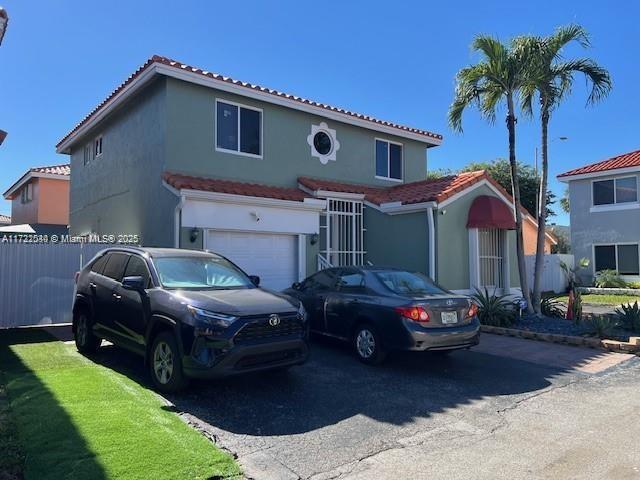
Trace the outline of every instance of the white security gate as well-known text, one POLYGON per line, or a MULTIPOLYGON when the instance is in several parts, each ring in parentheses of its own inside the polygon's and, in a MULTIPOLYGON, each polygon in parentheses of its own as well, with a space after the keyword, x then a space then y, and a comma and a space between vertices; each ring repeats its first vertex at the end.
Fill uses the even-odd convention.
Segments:
POLYGON ((210 230, 205 245, 207 249, 225 256, 242 268, 247 274, 258 275, 261 279, 261 286, 275 290, 281 290, 289 287, 298 280, 298 235, 210 230))
POLYGON ((72 321, 71 311, 74 291, 74 275, 99 251, 108 246, 101 244, 50 244, 0 243, 0 328, 34 325, 65 323, 72 321))
POLYGON ((364 250, 363 201, 358 201, 328 198, 327 203, 327 211, 321 215, 321 224, 320 253, 332 266, 363 265, 365 252, 364 250))
POLYGON ((480 286, 492 289, 504 287, 504 272, 503 268, 504 264, 504 231, 496 229, 478 229, 478 236, 479 268, 480 282, 480 286))

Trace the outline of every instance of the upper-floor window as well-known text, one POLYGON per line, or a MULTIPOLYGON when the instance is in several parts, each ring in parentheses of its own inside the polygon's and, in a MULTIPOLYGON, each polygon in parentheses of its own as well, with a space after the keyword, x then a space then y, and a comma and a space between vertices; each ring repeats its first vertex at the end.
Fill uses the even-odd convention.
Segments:
POLYGON ((218 150, 258 157, 262 157, 262 110, 225 101, 216 101, 216 149, 218 150))
POLYGON ((402 180, 403 160, 403 148, 402 144, 396 143, 385 140, 375 139, 375 157, 376 177, 379 178, 395 180, 402 180))
POLYGON ((637 187, 637 176, 632 176, 605 180, 593 181, 593 206, 604 205, 610 205, 623 203, 638 202, 637 187))
POLYGON ((83 160, 84 166, 88 164, 92 161, 93 157, 93 146, 90 144, 88 144, 84 146, 83 153, 83 160))
POLYGON ((640 275, 640 258, 638 244, 621 244, 599 245, 594 245, 594 255, 595 271, 598 272, 604 270, 615 270, 622 275, 640 275))
POLYGON ((22 188, 21 195, 21 203, 25 204, 31 202, 33 199, 33 185, 30 181, 22 188))
POLYGON ((93 154, 94 152, 94 158, 96 158, 102 155, 103 151, 103 138, 104 137, 100 136, 94 140, 94 149, 93 154))

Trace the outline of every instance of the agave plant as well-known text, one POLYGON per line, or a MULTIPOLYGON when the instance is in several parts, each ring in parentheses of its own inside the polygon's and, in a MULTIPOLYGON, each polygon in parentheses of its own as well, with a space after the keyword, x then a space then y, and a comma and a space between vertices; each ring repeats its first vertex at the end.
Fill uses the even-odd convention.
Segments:
POLYGON ((590 333, 595 336, 602 339, 605 338, 609 338, 612 334, 614 330, 618 325, 616 320, 607 315, 595 315, 585 322, 585 325, 590 333))
POLYGON ((637 301, 633 305, 629 303, 625 305, 624 304, 619 307, 615 311, 621 323, 624 328, 637 333, 640 333, 640 307, 637 301))
POLYGON ((542 298, 541 303, 541 313, 547 317, 564 318, 565 316, 564 304, 555 298, 547 296, 542 298))
POLYGON ((478 317, 481 323, 487 325, 503 327, 509 327, 513 322, 515 317, 513 303, 508 300, 506 296, 502 296, 496 295, 495 291, 490 294, 485 286, 484 291, 476 287, 475 292, 472 296, 473 301, 478 305, 478 317))

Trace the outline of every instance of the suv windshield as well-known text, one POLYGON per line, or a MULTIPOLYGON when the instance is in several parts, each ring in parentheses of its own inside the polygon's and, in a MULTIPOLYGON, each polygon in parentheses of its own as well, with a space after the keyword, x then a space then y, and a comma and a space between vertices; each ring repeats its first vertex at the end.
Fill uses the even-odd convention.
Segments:
POLYGON ((255 284, 241 271, 228 261, 222 258, 208 257, 202 257, 169 257, 157 258, 154 262, 162 284, 166 288, 197 288, 228 289, 253 288, 255 284))
POLYGON ((438 286, 430 279, 424 275, 417 273, 413 273, 405 271, 395 271, 378 271, 373 273, 388 289, 397 294, 423 295, 436 294, 448 293, 438 286))

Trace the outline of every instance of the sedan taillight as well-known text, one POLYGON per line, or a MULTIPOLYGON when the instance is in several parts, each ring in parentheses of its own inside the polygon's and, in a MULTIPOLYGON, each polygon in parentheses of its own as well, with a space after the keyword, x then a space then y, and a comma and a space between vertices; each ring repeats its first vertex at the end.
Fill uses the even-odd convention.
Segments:
POLYGON ((466 318, 468 319, 472 318, 476 316, 478 312, 478 306, 474 303, 472 303, 467 313, 466 318))
POLYGON ((396 307, 396 311, 403 317, 416 322, 421 323, 429 323, 430 319, 428 312, 424 308, 420 306, 410 306, 408 307, 396 307))

